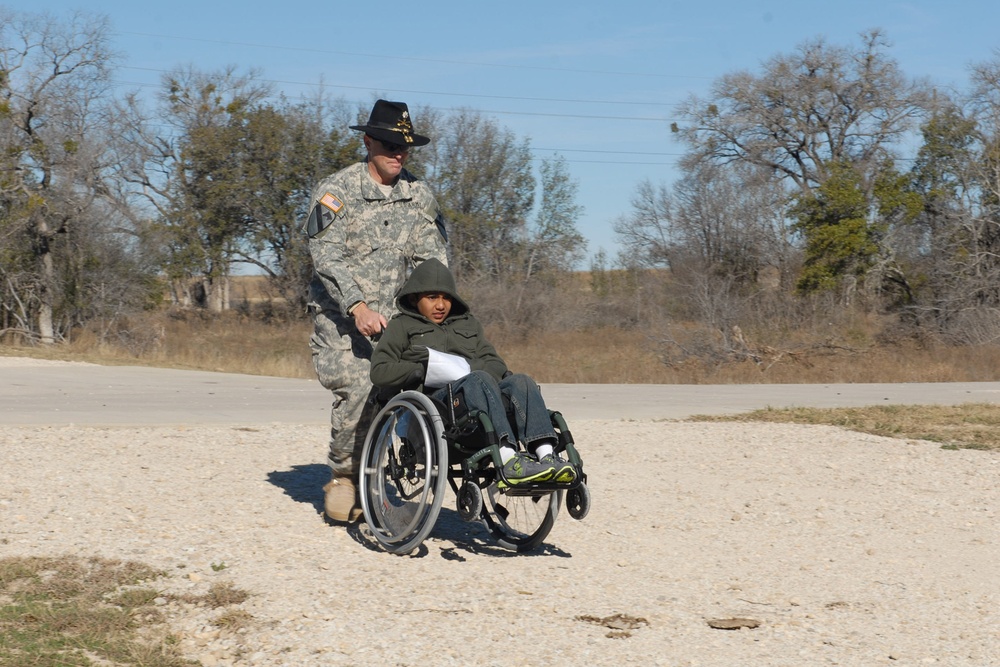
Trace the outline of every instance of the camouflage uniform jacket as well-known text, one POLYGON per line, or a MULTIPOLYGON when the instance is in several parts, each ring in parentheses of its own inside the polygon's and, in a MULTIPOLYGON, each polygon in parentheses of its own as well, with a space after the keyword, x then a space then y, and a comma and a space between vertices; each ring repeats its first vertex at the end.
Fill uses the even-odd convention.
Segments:
POLYGON ((395 311, 395 292, 415 266, 426 259, 434 257, 446 262, 446 232, 438 204, 429 188, 404 169, 387 198, 369 174, 367 161, 362 161, 329 176, 318 183, 312 194, 313 209, 306 225, 315 273, 310 285, 310 306, 330 312, 334 320, 349 320, 347 310, 360 300, 388 319, 395 311))

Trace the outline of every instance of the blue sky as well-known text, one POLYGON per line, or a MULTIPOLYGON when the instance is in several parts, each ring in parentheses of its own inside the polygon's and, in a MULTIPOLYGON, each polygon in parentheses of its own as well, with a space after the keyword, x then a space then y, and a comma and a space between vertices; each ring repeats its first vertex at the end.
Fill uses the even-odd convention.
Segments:
POLYGON ((668 132, 675 105, 690 94, 704 95, 717 77, 738 70, 760 71, 761 62, 820 35, 835 45, 857 45, 860 32, 881 27, 892 43, 890 52, 908 76, 927 78, 943 87, 965 88, 969 64, 991 59, 1000 45, 1000 4, 993 0, 735 0, 719 1, 625 0, 584 3, 561 0, 509 0, 497 3, 431 0, 407 3, 318 2, 310 0, 235 3, 177 0, 171 2, 22 0, 4 3, 11 9, 65 15, 78 7, 108 15, 116 34, 114 46, 123 56, 117 79, 125 86, 152 90, 163 71, 189 64, 211 71, 233 63, 244 70, 255 67, 291 100, 316 89, 320 81, 337 97, 368 104, 377 96, 444 109, 467 107, 480 110, 531 143, 536 159, 562 154, 578 187, 578 203, 585 208, 579 226, 593 252, 602 247, 613 257, 618 250, 611 222, 629 211, 629 201, 640 180, 671 184, 677 177, 675 162, 682 148, 668 132))

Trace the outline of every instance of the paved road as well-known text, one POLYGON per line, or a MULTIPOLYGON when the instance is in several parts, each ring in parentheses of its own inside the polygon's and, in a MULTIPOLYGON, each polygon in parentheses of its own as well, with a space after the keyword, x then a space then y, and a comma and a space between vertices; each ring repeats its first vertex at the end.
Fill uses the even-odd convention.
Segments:
MULTIPOLYGON (((231 374, 136 367, 110 367, 72 364, 39 366, 0 366, 0 425, 45 425, 78 424, 99 425, 261 423, 326 423, 329 411, 330 395, 315 381, 231 374)), ((883 404, 955 404, 971 402, 1000 403, 1000 382, 981 383, 939 383, 783 385, 603 385, 543 384, 542 389, 550 408, 561 410, 568 421, 587 419, 669 419, 701 414, 727 414, 767 407, 809 406, 816 407, 841 407, 883 404)))

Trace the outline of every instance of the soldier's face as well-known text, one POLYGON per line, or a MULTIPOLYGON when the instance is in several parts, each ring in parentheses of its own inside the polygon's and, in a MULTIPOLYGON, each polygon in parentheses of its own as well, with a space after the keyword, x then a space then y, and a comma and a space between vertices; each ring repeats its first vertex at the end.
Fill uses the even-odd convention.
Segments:
POLYGON ((369 170, 373 178, 378 182, 384 185, 391 185, 396 181, 408 157, 408 147, 394 144, 386 144, 365 134, 364 142, 369 155, 369 170))
POLYGON ((452 307, 452 299, 448 294, 435 292, 429 292, 427 293, 422 293, 417 297, 416 306, 417 310, 426 318, 437 324, 441 324, 448 316, 452 307))

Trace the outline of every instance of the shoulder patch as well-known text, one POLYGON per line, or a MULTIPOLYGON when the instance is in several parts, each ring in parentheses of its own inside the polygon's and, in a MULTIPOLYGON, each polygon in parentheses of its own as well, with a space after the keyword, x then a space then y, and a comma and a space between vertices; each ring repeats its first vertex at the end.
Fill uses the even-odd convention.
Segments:
POLYGON ((340 199, 331 193, 327 192, 319 199, 319 203, 323 205, 335 214, 338 214, 343 209, 344 205, 340 199))

